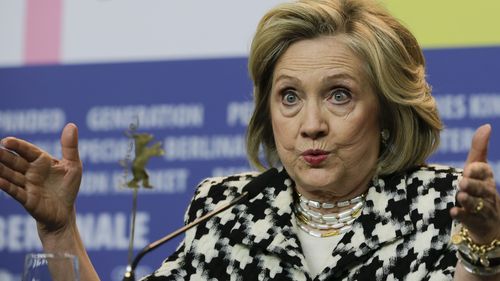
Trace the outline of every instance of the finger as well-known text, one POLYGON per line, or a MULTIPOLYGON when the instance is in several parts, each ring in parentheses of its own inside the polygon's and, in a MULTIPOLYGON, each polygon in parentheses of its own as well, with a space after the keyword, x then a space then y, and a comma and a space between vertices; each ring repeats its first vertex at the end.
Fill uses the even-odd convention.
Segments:
POLYGON ((471 178, 463 178, 459 183, 460 191, 466 193, 470 196, 486 198, 491 197, 491 198, 495 196, 497 191, 492 188, 489 188, 487 183, 484 181, 471 178))
POLYGON ((0 163, 1 163, 14 170, 20 173, 24 174, 28 168, 29 167, 29 163, 23 158, 11 152, 6 149, 0 148, 0 163))
POLYGON ((19 154, 18 154, 14 151, 7 148, 0 143, 0 149, 10 153, 11 154, 16 155, 14 156, 19 156, 19 154))
POLYGON ((465 211, 463 208, 454 206, 450 210, 450 215, 452 218, 453 219, 461 221, 464 215, 465 211))
MULTIPOLYGON (((459 221, 462 225, 466 226, 469 230, 473 230, 478 233, 483 232, 487 232, 492 226, 494 229, 498 227, 494 224, 488 223, 488 219, 491 218, 491 213, 483 210, 476 214, 472 214, 472 213, 462 208, 457 207, 453 207, 450 211, 450 216, 454 219, 459 221)), ((491 241, 490 239, 486 241, 491 241)))
POLYGON ((2 178, 21 187, 24 187, 25 183, 25 179, 24 175, 21 174, 0 163, 0 178, 2 178))
POLYGON ((478 128, 475 133, 473 137, 470 150, 466 161, 465 166, 473 162, 487 162, 487 152, 488 148, 489 138, 491 134, 491 125, 485 124, 478 128))
POLYGON ((486 163, 482 162, 475 162, 468 164, 464 169, 463 175, 466 177, 478 179, 483 180, 494 177, 493 171, 490 165, 486 163))
POLYGON ((462 208, 457 207, 453 207, 450 211, 450 215, 453 219, 457 220, 463 224, 470 224, 473 219, 471 216, 471 213, 462 208))
POLYGON ((9 137, 2 139, 1 144, 6 148, 13 151, 18 154, 22 157, 29 162, 32 162, 38 158, 43 152, 40 148, 26 141, 13 137, 9 137))
POLYGON ((13 184, 13 183, 9 182, 2 178, 0 178, 0 189, 4 191, 17 201, 23 205, 26 203, 26 191, 22 188, 13 184))
POLYGON ((472 196, 464 192, 459 191, 456 198, 458 202, 463 208, 467 212, 470 214, 476 214, 476 212, 477 202, 483 198, 472 196))
POLYGON ((79 161, 78 142, 78 130, 76 125, 72 123, 68 123, 64 128, 61 135, 62 158, 71 161, 79 161))

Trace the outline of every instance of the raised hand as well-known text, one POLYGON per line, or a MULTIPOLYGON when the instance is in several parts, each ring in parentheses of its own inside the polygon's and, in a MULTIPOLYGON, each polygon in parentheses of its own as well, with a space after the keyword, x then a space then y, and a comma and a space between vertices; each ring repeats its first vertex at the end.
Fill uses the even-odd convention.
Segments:
POLYGON ((463 178, 459 184, 459 191, 457 195, 457 200, 461 207, 455 207, 451 209, 450 213, 453 218, 460 221, 464 227, 468 229, 471 237, 474 242, 480 244, 487 244, 496 239, 500 239, 500 197, 496 189, 495 181, 492 168, 487 162, 487 151, 491 129, 491 125, 484 125, 478 128, 473 138, 471 147, 464 167, 463 178))
POLYGON ((12 137, 8 137, 2 140, 1 144, 10 151, 0 148, 0 188, 20 203, 37 221, 40 234, 58 232, 74 222, 75 215, 74 202, 77 195, 82 175, 82 166, 78 152, 78 131, 76 126, 70 123, 65 126, 61 135, 62 159, 58 160, 34 145, 23 140, 12 137))

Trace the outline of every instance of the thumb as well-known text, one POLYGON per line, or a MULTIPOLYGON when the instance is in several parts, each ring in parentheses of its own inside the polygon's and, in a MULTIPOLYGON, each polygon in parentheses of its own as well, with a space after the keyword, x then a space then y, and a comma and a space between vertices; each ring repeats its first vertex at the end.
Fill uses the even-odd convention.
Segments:
POLYGON ((470 150, 466 161, 465 166, 473 162, 487 162, 487 155, 489 139, 491 134, 491 124, 486 124, 479 127, 476 131, 473 137, 470 150))
POLYGON ((72 123, 68 123, 64 128, 61 135, 61 140, 62 158, 71 161, 79 161, 78 144, 78 129, 76 125, 72 123))

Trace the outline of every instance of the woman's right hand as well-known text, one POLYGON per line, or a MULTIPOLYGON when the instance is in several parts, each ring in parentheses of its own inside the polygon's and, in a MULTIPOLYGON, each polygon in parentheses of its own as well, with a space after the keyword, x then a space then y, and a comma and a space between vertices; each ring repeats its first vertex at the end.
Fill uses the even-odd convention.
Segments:
POLYGON ((62 132, 61 137, 62 159, 58 160, 36 146, 23 140, 12 137, 4 138, 0 143, 6 148, 18 154, 18 155, 0 147, 0 188, 20 203, 36 220, 39 233, 41 237, 62 232, 75 223, 75 215, 74 204, 82 177, 82 166, 78 151, 78 131, 76 125, 71 123, 66 125, 62 132))

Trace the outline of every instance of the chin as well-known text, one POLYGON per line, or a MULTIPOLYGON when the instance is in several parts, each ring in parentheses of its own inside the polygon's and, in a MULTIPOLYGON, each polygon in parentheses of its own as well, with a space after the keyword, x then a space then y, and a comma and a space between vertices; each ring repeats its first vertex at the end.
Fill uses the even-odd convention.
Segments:
POLYGON ((295 177, 296 177, 295 181, 303 184, 301 185, 308 186, 314 188, 320 188, 322 189, 334 185, 338 180, 337 171, 329 169, 325 169, 320 167, 308 167, 305 169, 301 169, 295 173, 295 177))

